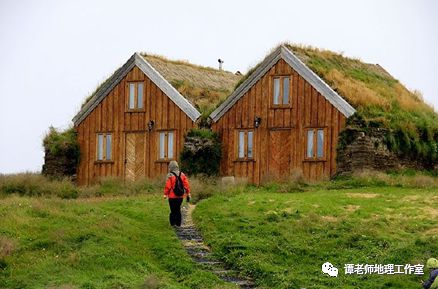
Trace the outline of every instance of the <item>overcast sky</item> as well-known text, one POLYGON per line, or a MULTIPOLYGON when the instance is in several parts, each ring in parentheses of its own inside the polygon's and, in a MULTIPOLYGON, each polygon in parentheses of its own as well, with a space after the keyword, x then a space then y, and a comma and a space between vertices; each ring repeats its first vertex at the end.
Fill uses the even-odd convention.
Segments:
POLYGON ((50 125, 61 128, 68 127, 84 99, 107 77, 136 51, 146 51, 176 59, 185 59, 197 64, 216 67, 218 57, 225 59, 224 68, 231 71, 239 70, 244 72, 263 58, 270 49, 282 41, 306 44, 339 52, 373 63, 378 63, 409 88, 420 90, 428 103, 438 109, 438 1, 427 0, 303 1, 279 1, 275 0, 255 1, 222 0, 218 1, 169 1, 165 0, 149 1, 96 1, 86 0, 64 1, 36 1, 0 0, 0 174, 25 171, 40 171, 43 161, 42 139, 50 125))

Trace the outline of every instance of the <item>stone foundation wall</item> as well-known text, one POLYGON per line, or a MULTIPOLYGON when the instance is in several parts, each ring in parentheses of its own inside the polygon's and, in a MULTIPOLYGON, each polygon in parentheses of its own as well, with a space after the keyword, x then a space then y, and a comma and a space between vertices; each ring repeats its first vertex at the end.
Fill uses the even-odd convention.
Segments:
POLYGON ((411 159, 397 155, 397 154, 389 150, 384 140, 387 133, 387 129, 377 128, 368 128, 366 131, 355 128, 347 127, 344 133, 348 134, 351 142, 344 147, 339 147, 337 153, 337 174, 343 175, 347 174, 364 169, 385 171, 393 169, 411 168, 416 169, 426 169, 423 164, 411 159))

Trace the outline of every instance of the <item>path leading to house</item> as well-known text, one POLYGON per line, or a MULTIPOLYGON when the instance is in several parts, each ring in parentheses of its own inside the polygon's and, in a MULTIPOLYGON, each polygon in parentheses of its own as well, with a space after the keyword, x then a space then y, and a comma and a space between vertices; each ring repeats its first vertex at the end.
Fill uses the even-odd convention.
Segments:
POLYGON ((181 227, 175 230, 178 237, 188 253, 196 263, 200 264, 204 269, 210 271, 226 282, 234 283, 243 289, 249 289, 256 288, 253 281, 249 278, 240 276, 239 272, 228 269, 224 263, 214 258, 209 247, 204 243, 202 237, 192 221, 192 213, 196 206, 196 205, 188 204, 190 205, 182 207, 183 223, 181 227))

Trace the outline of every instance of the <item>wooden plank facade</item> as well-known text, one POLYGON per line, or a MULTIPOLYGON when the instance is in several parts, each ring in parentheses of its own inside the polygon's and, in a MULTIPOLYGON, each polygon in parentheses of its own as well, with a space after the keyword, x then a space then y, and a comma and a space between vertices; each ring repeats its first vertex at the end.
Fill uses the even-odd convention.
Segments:
POLYGON ((200 114, 195 108, 171 83, 189 83, 207 95, 214 86, 217 91, 228 91, 232 94, 210 115, 213 130, 219 133, 222 143, 221 175, 245 178, 256 184, 272 179, 286 179, 300 171, 306 179, 313 180, 328 178, 336 172, 336 151, 338 136, 346 121, 356 110, 316 75, 285 46, 280 46, 264 59, 246 80, 233 91, 234 83, 239 80, 233 73, 160 59, 149 58, 136 53, 103 84, 73 119, 77 130, 81 154, 77 177, 79 185, 88 185, 103 177, 109 176, 132 180, 158 177, 166 174, 169 161, 178 158, 184 144, 184 135, 195 126, 200 114))
POLYGON ((286 179, 297 171, 302 173, 306 179, 313 180, 328 178, 336 172, 336 150, 339 133, 345 125, 346 117, 281 57, 277 62, 273 65, 224 113, 212 124, 212 129, 219 133, 222 143, 222 157, 220 169, 222 175, 244 178, 253 183, 258 184, 264 181, 274 179, 286 179), (308 130, 316 131, 323 131, 323 156, 316 158, 307 158, 308 130), (284 105, 273 105, 274 78, 287 79, 288 84, 282 84, 289 93, 288 102, 284 105), (250 149, 249 144, 248 132, 252 134, 252 144, 250 149), (261 121, 259 127, 255 127, 256 117, 261 121), (242 152, 239 152, 239 143, 244 143, 242 152))
POLYGON ((184 134, 190 129, 196 126, 195 122, 181 109, 149 78, 135 65, 123 78, 83 120, 76 126, 81 154, 77 176, 78 184, 87 186, 102 177, 110 176, 123 178, 127 180, 134 180, 145 177, 154 178, 166 174, 169 159, 160 159, 159 152, 159 141, 160 133, 173 132, 173 159, 177 158, 183 146, 184 134), (142 97, 143 105, 138 109, 128 109, 129 83, 143 83, 142 97), (111 157, 107 160, 97 160, 97 139, 99 134, 111 134, 111 157), (149 131, 148 124, 151 119, 154 123, 153 129, 149 131))

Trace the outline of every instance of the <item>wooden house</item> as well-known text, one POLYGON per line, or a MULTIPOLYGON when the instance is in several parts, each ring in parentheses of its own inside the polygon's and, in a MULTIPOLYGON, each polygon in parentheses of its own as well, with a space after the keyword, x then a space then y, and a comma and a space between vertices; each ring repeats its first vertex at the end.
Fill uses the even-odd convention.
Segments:
POLYGON ((100 178, 110 176, 133 180, 146 177, 153 178, 166 174, 168 162, 178 157, 183 146, 184 135, 190 129, 195 127, 200 114, 196 107, 204 109, 210 105, 212 99, 219 100, 226 97, 240 78, 232 73, 205 67, 196 66, 183 61, 171 61, 161 57, 135 53, 132 57, 98 88, 86 102, 73 120, 78 136, 81 154, 77 174, 77 180, 80 185, 86 185, 94 182, 100 178))
POLYGON ((264 180, 286 178, 298 172, 310 180, 328 178, 336 172, 336 150, 339 133, 345 125, 346 119, 354 113, 355 109, 310 69, 286 45, 281 45, 266 57, 237 88, 210 116, 213 122, 212 129, 219 133, 222 143, 221 174, 244 178, 257 185, 264 180))

